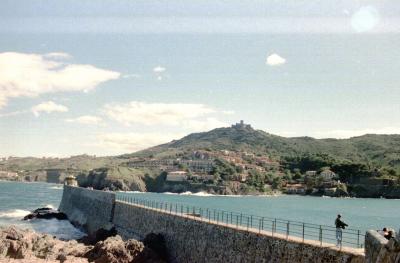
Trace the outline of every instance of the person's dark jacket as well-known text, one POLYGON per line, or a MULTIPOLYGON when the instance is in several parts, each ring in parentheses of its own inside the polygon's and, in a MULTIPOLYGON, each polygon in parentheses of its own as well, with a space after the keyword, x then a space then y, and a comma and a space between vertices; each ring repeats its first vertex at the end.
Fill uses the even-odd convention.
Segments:
POLYGON ((349 226, 339 218, 336 218, 335 223, 336 228, 340 228, 345 229, 345 227, 349 226))

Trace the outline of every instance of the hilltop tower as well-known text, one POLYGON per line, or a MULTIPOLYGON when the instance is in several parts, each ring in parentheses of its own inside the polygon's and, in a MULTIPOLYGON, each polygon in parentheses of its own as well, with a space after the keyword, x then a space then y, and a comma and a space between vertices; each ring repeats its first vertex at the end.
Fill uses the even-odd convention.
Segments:
POLYGON ((75 176, 71 175, 70 175, 66 177, 65 180, 64 184, 70 186, 78 186, 78 184, 75 176))
POLYGON ((248 128, 252 128, 250 124, 245 124, 243 120, 240 120, 240 122, 232 125, 231 127, 234 128, 244 129, 248 128))

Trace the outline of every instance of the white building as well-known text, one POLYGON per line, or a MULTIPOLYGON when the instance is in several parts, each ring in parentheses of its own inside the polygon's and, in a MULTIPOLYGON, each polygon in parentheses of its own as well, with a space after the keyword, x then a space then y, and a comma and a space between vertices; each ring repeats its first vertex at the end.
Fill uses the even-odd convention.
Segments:
POLYGON ((0 177, 9 178, 14 178, 18 177, 18 173, 5 171, 0 171, 0 177))
POLYGON ((325 170, 320 173, 321 178, 322 176, 324 180, 328 181, 333 179, 336 175, 333 171, 329 170, 325 170))
POLYGON ((317 175, 317 171, 306 171, 305 175, 306 173, 306 176, 316 176, 317 175))
POLYGON ((185 171, 171 171, 173 172, 168 172, 166 180, 169 181, 173 181, 177 182, 186 181, 188 173, 185 171))

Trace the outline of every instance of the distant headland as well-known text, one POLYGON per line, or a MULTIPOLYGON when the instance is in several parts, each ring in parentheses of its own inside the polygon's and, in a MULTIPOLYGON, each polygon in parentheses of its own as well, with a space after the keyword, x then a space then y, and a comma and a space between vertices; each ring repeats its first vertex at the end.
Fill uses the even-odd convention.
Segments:
POLYGON ((271 134, 256 129, 242 120, 230 127, 219 128, 206 132, 190 134, 180 139, 133 153, 116 156, 102 157, 83 155, 61 158, 10 157, 0 159, 0 179, 26 181, 43 181, 55 183, 62 182, 69 175, 76 176, 80 186, 88 186, 98 189, 146 191, 157 192, 183 192, 188 191, 197 192, 201 191, 218 194, 267 194, 278 193, 333 196, 400 198, 400 135, 377 135, 371 134, 345 139, 316 139, 308 137, 300 137, 288 138, 271 134))

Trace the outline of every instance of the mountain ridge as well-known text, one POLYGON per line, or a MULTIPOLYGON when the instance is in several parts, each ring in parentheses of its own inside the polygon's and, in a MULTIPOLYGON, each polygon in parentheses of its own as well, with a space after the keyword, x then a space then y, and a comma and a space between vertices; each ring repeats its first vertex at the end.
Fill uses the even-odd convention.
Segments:
POLYGON ((248 127, 244 128, 229 127, 225 128, 217 128, 207 132, 193 133, 186 136, 178 140, 174 140, 168 143, 155 146, 130 154, 122 155, 125 156, 144 156, 148 155, 159 156, 163 156, 168 155, 168 150, 172 153, 177 151, 202 150, 222 150, 245 151, 257 154, 268 154, 272 159, 280 160, 284 157, 290 157, 309 154, 313 155, 320 154, 328 154, 339 161, 343 161, 367 163, 373 164, 380 167, 385 166, 391 166, 397 170, 400 170, 400 134, 367 134, 346 139, 326 138, 322 139, 318 139, 306 136, 300 137, 285 137, 271 134, 261 130, 257 130, 248 127))

